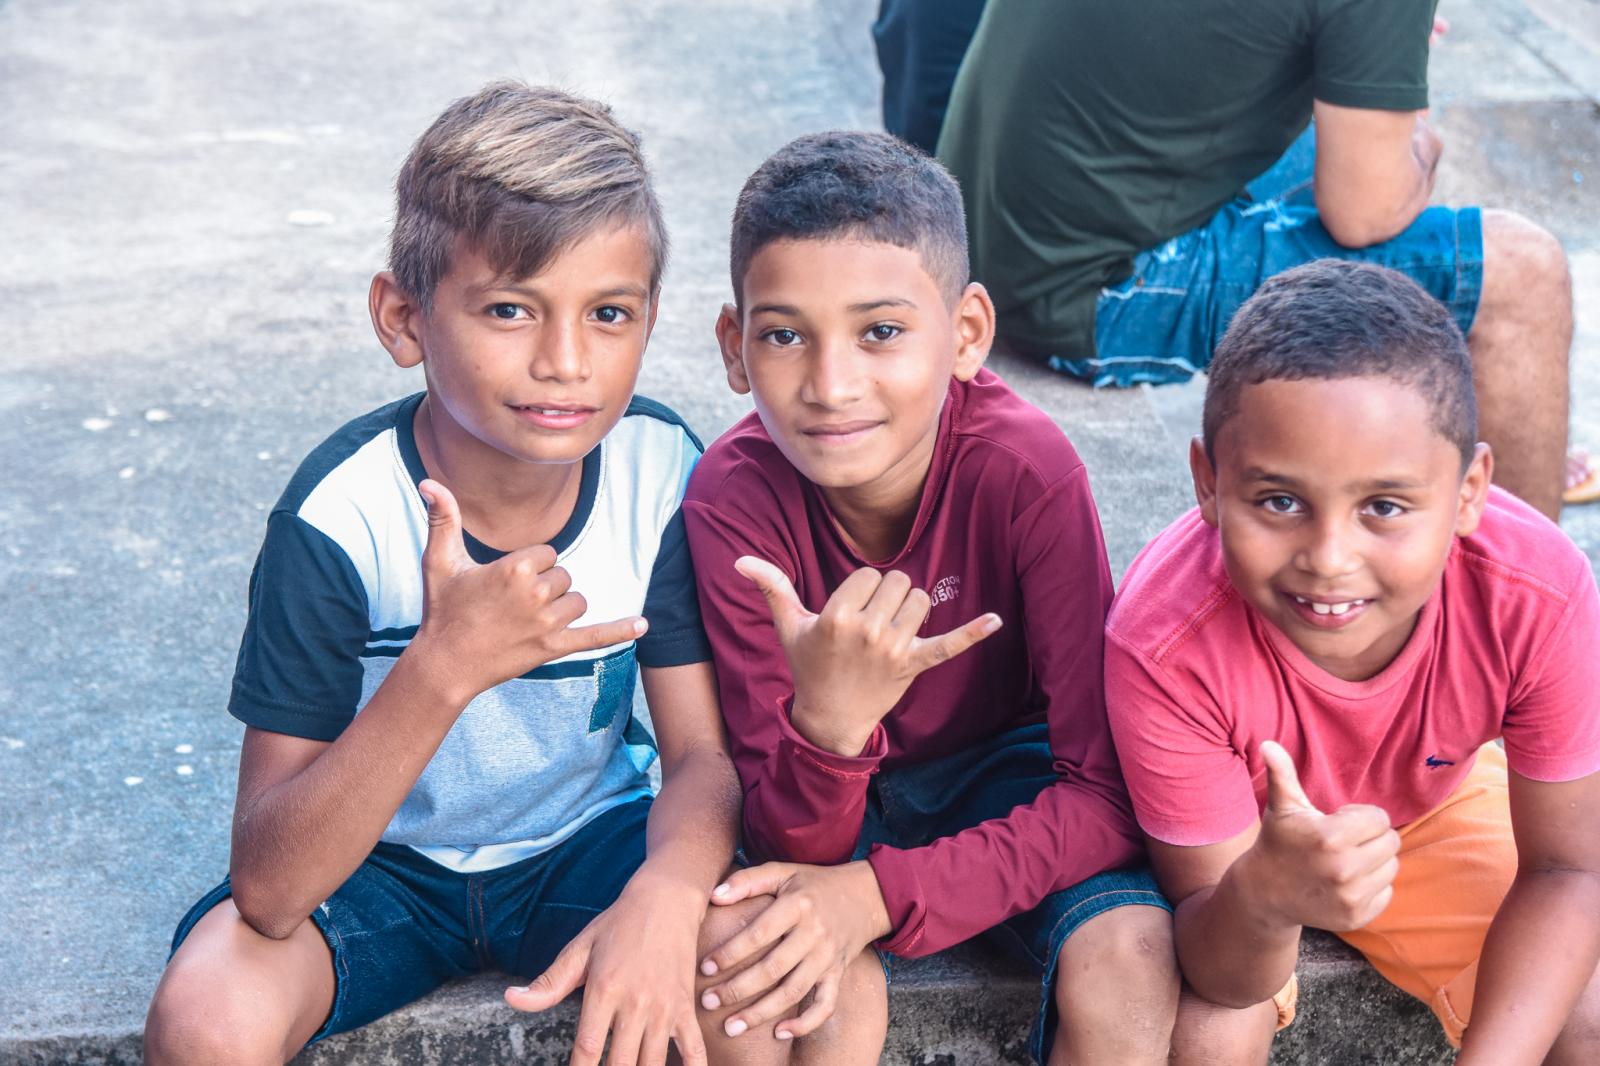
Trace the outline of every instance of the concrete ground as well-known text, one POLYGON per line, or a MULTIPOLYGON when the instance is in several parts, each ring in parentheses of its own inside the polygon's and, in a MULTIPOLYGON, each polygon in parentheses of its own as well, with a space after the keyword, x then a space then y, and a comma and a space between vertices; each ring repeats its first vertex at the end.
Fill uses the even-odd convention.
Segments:
MULTIPOLYGON (((867 32, 873 0, 637 0, 454 4, 225 0, 201 6, 166 0, 0 0, 0 335, 7 339, 0 394, 0 626, 0 934, 13 976, 0 983, 0 1061, 136 1061, 136 1036, 176 918, 224 872, 240 726, 224 712, 249 573, 266 510, 303 454, 342 421, 422 385, 418 374, 395 371, 369 331, 364 302, 368 277, 382 262, 393 175, 410 141, 446 102, 499 75, 555 82, 608 99, 646 137, 676 249, 641 387, 714 436, 747 408, 721 384, 709 326, 726 292, 726 223, 739 182, 768 152, 802 131, 876 125, 877 76, 867 32)), ((1439 198, 1516 207, 1556 231, 1572 256, 1580 329, 1574 352, 1574 439, 1600 450, 1600 3, 1582 0, 1444 0, 1456 28, 1434 54, 1435 107, 1448 143, 1439 198)), ((1182 444, 1197 421, 1199 387, 1098 393, 1004 359, 1000 372, 1062 422, 1090 466, 1116 571, 1188 503, 1182 444)), ((317 1061, 412 1061, 468 1013, 503 1028, 510 1018, 470 988, 451 992, 395 1022, 389 1051, 329 1048, 317 1061)), ((970 1034, 943 1037, 928 1029, 896 1032, 894 1061, 982 1061, 970 1034)), ((560 1016, 495 1035, 508 1056, 562 1035, 560 1016)), ((1600 565, 1600 506, 1569 510, 1562 524, 1600 565)), ((969 973, 943 988, 947 1002, 971 1002, 969 973)))

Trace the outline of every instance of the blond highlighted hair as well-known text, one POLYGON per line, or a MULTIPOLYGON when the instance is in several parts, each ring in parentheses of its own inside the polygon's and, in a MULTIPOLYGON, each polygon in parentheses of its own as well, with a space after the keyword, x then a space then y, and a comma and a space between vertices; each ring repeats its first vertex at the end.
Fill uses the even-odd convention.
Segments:
POLYGON ((552 258, 582 238, 618 225, 639 225, 645 233, 652 253, 652 289, 658 288, 669 250, 665 227, 637 135, 618 124, 607 105, 558 90, 503 79, 452 103, 418 139, 401 168, 396 184, 396 212, 388 262, 401 288, 428 309, 458 239, 483 254, 504 278, 525 278, 538 273, 552 258))

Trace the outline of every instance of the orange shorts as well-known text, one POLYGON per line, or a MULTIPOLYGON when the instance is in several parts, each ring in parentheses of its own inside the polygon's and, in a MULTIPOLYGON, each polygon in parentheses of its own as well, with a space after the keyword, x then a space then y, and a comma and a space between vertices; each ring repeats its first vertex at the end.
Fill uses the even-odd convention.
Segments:
MULTIPOLYGON (((1383 913, 1365 928, 1336 935, 1355 948, 1391 983, 1428 1005, 1437 1016, 1451 1044, 1458 1048, 1470 1018, 1479 959, 1488 928, 1511 886, 1518 865, 1510 818, 1507 764, 1503 750, 1493 743, 1481 747, 1473 767, 1457 790, 1436 808, 1399 829, 1401 848, 1393 898, 1383 913)), ((1281 1028, 1295 1016, 1296 981, 1292 980, 1275 998, 1281 1028)))

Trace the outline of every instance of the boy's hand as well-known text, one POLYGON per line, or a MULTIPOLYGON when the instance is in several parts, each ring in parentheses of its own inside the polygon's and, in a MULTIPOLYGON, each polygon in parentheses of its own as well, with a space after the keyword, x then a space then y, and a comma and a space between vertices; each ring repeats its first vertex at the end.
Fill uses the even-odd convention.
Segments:
POLYGON ((1333 814, 1322 814, 1305 796, 1291 758, 1279 744, 1267 740, 1260 747, 1268 772, 1268 795, 1258 838, 1247 855, 1254 889, 1270 912, 1287 925, 1308 925, 1333 932, 1361 928, 1383 911, 1393 895, 1392 883, 1398 870, 1399 839, 1383 809, 1369 805, 1348 805, 1333 814))
POLYGON ((583 596, 571 589, 570 575, 556 563, 557 553, 547 545, 525 547, 484 566, 473 561, 466 552, 457 502, 447 488, 430 478, 418 487, 428 505, 429 535, 422 557, 424 603, 421 625, 411 647, 423 646, 467 690, 467 699, 538 666, 572 654, 633 640, 644 633, 647 623, 640 617, 574 628, 570 627, 588 608, 583 596))
POLYGON ((701 972, 708 976, 737 967, 754 958, 765 957, 726 982, 706 990, 700 1004, 709 1011, 734 1003, 753 1002, 724 1021, 725 1032, 734 1037, 787 1013, 815 988, 817 993, 812 1003, 798 1016, 779 1024, 774 1033, 780 1040, 804 1036, 818 1029, 834 1012, 841 980, 850 963, 872 943, 892 931, 876 875, 865 861, 830 867, 773 863, 738 871, 712 893, 712 903, 726 906, 754 896, 771 895, 776 898, 739 933, 714 951, 701 963, 701 972))
POLYGON ((759 588, 766 598, 792 674, 795 696, 791 719, 797 730, 819 747, 851 758, 860 754, 880 721, 895 705, 918 674, 956 656, 1001 628, 1000 617, 989 612, 940 637, 925 639, 917 635, 932 604, 925 591, 913 588, 907 575, 894 570, 885 575, 869 568, 858 569, 841 583, 818 615, 805 609, 788 578, 773 563, 743 555, 734 567, 759 588))
POLYGON ((669 1040, 676 1045, 684 1066, 706 1066, 706 1051, 693 1004, 696 942, 705 906, 705 894, 646 883, 635 877, 614 904, 599 915, 563 949, 546 971, 525 987, 509 987, 504 995, 510 1006, 520 1011, 541 1011, 556 1006, 580 985, 585 988, 570 1066, 599 1066, 610 1033, 612 1066, 665 1066, 669 1040))

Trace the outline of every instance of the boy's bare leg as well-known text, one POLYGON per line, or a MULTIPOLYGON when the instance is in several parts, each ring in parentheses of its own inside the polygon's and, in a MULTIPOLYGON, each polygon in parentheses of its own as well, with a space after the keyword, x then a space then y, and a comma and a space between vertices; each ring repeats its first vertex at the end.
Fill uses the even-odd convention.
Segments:
POLYGON ((1185 984, 1179 1001, 1177 1023, 1172 1037, 1171 1066, 1266 1066, 1277 1026, 1277 1008, 1270 1000, 1244 1009, 1233 1009, 1216 1005, 1199 997, 1185 984))
MULTIPOLYGON (((721 1026, 742 1004, 735 1004, 713 1011, 699 1010, 710 1066, 871 1066, 879 1061, 887 1030, 887 988, 882 966, 875 952, 868 948, 851 964, 842 980, 835 1014, 813 1033, 795 1040, 778 1040, 774 1035, 775 1022, 753 1029, 737 1037, 728 1037, 721 1026)), ((700 930, 700 953, 702 957, 734 936, 773 900, 770 896, 759 896, 731 906, 711 908, 700 930)), ((742 967, 697 980, 697 995, 746 969, 742 967)))
POLYGON ((1571 284, 1566 256, 1557 238, 1535 224, 1511 212, 1483 210, 1484 273, 1480 303, 1468 340, 1473 361, 1481 438, 1490 444, 1494 453, 1494 481, 1554 520, 1560 515, 1568 432, 1569 356, 1573 327, 1571 284))
POLYGON ((316 925, 308 919, 282 941, 264 937, 244 922, 230 898, 217 905, 196 924, 167 967, 156 990, 146 1022, 144 1041, 145 1062, 150 1066, 220 1064, 280 1066, 294 1056, 325 1022, 332 1006, 335 989, 331 952, 316 925))
POLYGON ((1154 1066, 1167 1063, 1178 1005, 1180 981, 1170 914, 1157 906, 1122 906, 1091 918, 1070 935, 1059 954, 1054 996, 1060 1022, 1048 1058, 1049 1066, 1082 1066, 1099 1063, 1154 1066))

